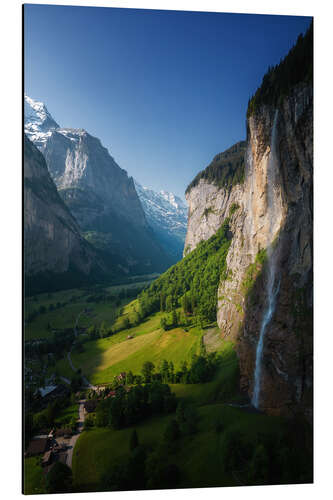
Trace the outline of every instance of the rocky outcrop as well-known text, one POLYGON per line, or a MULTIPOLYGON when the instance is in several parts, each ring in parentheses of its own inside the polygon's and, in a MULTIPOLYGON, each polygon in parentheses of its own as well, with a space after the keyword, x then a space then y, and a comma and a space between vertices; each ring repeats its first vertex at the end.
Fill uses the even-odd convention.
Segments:
POLYGON ((188 212, 188 227, 185 241, 184 256, 195 248, 200 241, 209 239, 219 228, 229 213, 232 206, 235 209, 239 199, 241 199, 243 191, 244 169, 244 162, 246 143, 241 141, 225 151, 215 156, 212 162, 206 169, 199 173, 187 188, 185 196, 189 207, 188 212))
POLYGON ((196 248, 199 242, 207 239, 214 235, 230 212, 231 207, 238 203, 242 197, 243 191, 243 186, 238 184, 231 189, 222 189, 204 179, 200 179, 199 183, 187 193, 186 198, 189 206, 188 215, 188 228, 185 241, 184 256, 196 248))
POLYGON ((81 235, 77 223, 61 199, 50 176, 43 156, 25 135, 24 152, 24 266, 27 284, 35 291, 43 290, 43 283, 48 281, 52 275, 55 285, 61 282, 66 288, 66 280, 74 286, 88 281, 93 275, 106 273, 105 266, 94 250, 81 235))
POLYGON ((240 366, 241 388, 252 397, 256 352, 261 324, 267 303, 266 288, 268 264, 273 255, 276 262, 276 284, 279 288, 275 311, 265 333, 263 351, 260 398, 260 408, 272 414, 288 413, 301 406, 306 412, 312 409, 312 337, 312 190, 313 140, 312 88, 309 84, 297 85, 281 102, 277 110, 274 106, 264 105, 249 117, 244 182, 227 187, 220 187, 204 178, 188 191, 189 214, 188 231, 186 238, 185 252, 193 250, 201 240, 207 239, 214 234, 225 218, 230 217, 230 229, 233 236, 227 258, 228 280, 221 281, 218 292, 217 320, 223 337, 236 343, 240 366))

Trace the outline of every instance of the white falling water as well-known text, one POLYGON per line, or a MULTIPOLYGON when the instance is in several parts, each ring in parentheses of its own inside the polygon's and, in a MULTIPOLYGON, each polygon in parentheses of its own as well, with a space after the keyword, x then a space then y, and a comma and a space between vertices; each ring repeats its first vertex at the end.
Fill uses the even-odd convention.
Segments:
POLYGON ((266 285, 267 305, 263 317, 260 329, 259 340, 257 346, 254 379, 254 387, 252 399, 252 404, 255 408, 259 408, 260 402, 261 376, 264 341, 265 333, 274 313, 276 304, 276 300, 279 289, 279 283, 276 285, 276 254, 272 245, 274 234, 276 217, 277 213, 276 206, 276 197, 274 191, 275 179, 278 166, 278 161, 276 151, 276 128, 278 116, 278 112, 276 111, 273 124, 272 132, 270 153, 267 170, 267 209, 269 220, 269 230, 267 239, 268 243, 267 254, 268 263, 267 268, 267 278, 266 285))

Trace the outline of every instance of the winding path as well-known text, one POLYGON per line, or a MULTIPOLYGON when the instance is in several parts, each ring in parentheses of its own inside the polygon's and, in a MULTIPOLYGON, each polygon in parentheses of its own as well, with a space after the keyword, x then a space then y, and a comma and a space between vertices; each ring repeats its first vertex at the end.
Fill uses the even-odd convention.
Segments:
POLYGON ((76 442, 78 439, 83 429, 85 417, 84 406, 85 400, 80 400, 79 403, 79 415, 77 427, 77 433, 72 436, 69 442, 69 448, 67 454, 66 464, 72 469, 72 465, 73 453, 76 442))

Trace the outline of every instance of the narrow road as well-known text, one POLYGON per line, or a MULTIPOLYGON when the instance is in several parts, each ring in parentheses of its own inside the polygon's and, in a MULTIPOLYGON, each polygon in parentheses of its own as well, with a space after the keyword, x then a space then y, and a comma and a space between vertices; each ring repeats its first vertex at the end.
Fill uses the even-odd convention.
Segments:
POLYGON ((79 403, 79 416, 77 426, 77 433, 72 436, 69 442, 69 449, 68 449, 66 462, 69 467, 72 468, 72 463, 73 453, 76 442, 78 439, 83 429, 85 417, 84 406, 85 400, 80 400, 79 403))

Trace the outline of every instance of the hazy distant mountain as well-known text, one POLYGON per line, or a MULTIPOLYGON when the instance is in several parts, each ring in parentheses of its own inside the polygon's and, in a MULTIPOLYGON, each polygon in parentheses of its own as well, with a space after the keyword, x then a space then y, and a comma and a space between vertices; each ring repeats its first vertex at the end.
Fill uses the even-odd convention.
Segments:
POLYGON ((165 191, 156 192, 153 190, 142 186, 139 182, 135 180, 135 187, 143 207, 147 220, 157 235, 164 249, 177 259, 181 259, 183 251, 187 227, 187 207, 181 199, 172 193, 165 191))
POLYGON ((126 171, 120 168, 100 141, 82 129, 59 128, 44 105, 33 100, 26 96, 25 100, 28 112, 25 118, 25 129, 44 155, 49 171, 58 189, 60 195, 76 219, 88 241, 104 252, 121 255, 126 263, 126 271, 133 273, 145 273, 164 270, 170 265, 171 259, 163 250, 154 233, 148 224, 134 185, 133 179, 129 177, 126 171))

